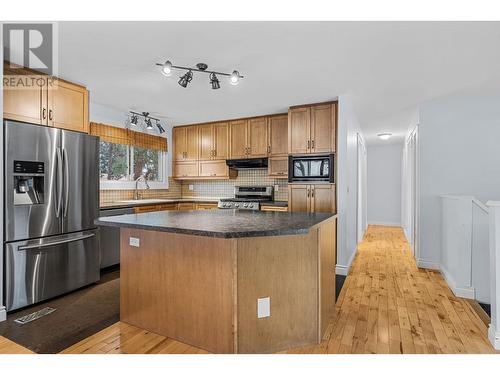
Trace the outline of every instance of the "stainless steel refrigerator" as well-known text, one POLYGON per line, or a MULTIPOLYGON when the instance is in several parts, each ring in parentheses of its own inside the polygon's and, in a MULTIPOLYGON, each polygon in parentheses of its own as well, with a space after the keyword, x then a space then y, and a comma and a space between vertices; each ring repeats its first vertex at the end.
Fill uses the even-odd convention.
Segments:
POLYGON ((99 280, 100 256, 98 234, 94 221, 98 214, 99 195, 98 159, 99 138, 80 133, 43 126, 4 120, 4 213, 5 307, 10 311, 68 292, 99 280))

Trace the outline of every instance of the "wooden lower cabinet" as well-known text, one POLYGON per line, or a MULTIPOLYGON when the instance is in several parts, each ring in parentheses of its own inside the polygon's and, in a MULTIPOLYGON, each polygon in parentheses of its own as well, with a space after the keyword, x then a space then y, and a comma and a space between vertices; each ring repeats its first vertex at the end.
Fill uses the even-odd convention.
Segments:
POLYGON ((195 204, 191 202, 185 202, 183 203, 178 203, 177 210, 194 210, 195 208, 195 204))
POLYGON ((268 206, 262 205, 260 208, 261 211, 265 211, 280 212, 286 212, 288 211, 288 207, 286 206, 271 206, 273 205, 268 206))
POLYGON ((218 207, 217 203, 196 203, 195 205, 195 209, 199 210, 212 209, 218 209, 218 207))
POLYGON ((335 184, 316 184, 312 185, 300 184, 289 184, 289 207, 291 212, 311 212, 336 213, 335 184))
POLYGON ((134 211, 136 214, 141 213, 149 212, 158 211, 158 206, 156 205, 151 205, 147 206, 142 206, 134 207, 134 211))
POLYGON ((157 207, 157 211, 173 210, 177 210, 177 203, 169 203, 165 204, 161 204, 156 206, 157 207))
POLYGON ((193 162, 173 162, 173 178, 180 179, 186 179, 196 177, 198 176, 198 170, 199 166, 197 161, 193 162))
POLYGON ((268 170, 268 174, 270 177, 279 178, 284 178, 282 179, 288 178, 288 157, 284 156, 286 157, 270 157, 269 159, 268 170))

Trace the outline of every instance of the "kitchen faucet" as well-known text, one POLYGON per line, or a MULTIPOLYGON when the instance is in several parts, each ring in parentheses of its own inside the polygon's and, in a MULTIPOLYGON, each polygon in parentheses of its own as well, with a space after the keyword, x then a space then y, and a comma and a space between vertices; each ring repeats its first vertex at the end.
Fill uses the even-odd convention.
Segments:
POLYGON ((138 200, 139 198, 138 186, 138 182, 141 181, 145 183, 146 189, 150 189, 150 187, 146 178, 144 175, 145 174, 141 174, 135 181, 135 186, 133 198, 134 200, 138 200))

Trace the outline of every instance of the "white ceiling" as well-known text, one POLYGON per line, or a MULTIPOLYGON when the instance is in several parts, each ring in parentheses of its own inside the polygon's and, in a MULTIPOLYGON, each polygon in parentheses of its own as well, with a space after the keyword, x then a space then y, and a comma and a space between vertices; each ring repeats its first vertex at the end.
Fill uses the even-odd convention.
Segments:
POLYGON ((214 22, 62 22, 59 26, 59 76, 85 84, 91 92, 91 101, 125 111, 130 109, 149 112, 165 117, 171 125, 283 112, 291 105, 327 101, 344 94, 352 94, 363 131, 368 142, 376 141, 376 133, 390 131, 400 138, 415 119, 416 108, 422 101, 486 82, 500 86, 500 22, 214 22), (169 59, 176 65, 193 66, 199 62, 206 62, 211 69, 227 72, 237 69, 245 77, 239 86, 231 86, 225 79, 221 79, 221 90, 211 90, 206 74, 195 74, 192 83, 184 90, 177 83, 179 71, 168 78, 161 75, 154 64, 169 59))

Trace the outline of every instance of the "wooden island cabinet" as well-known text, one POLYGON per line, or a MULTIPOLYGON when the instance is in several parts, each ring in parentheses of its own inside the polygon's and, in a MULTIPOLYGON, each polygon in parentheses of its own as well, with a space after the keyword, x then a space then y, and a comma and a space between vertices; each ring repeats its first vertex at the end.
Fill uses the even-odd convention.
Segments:
POLYGON ((228 210, 205 210, 199 211, 158 212, 99 218, 98 225, 120 226, 121 236, 120 304, 120 320, 144 329, 215 353, 271 353, 295 347, 320 343, 325 333, 335 302, 336 216, 331 214, 304 215, 295 213, 263 212, 258 214, 258 221, 254 213, 228 210))

